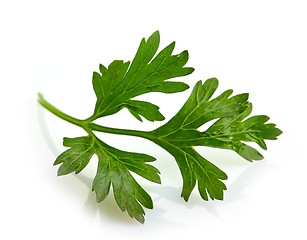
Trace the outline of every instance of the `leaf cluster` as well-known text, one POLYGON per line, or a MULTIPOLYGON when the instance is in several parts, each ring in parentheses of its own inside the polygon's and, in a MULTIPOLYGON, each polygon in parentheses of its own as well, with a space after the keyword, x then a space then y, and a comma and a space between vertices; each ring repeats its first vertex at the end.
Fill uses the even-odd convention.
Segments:
POLYGON ((151 103, 143 101, 133 100, 134 97, 151 92, 174 93, 184 91, 190 87, 182 82, 171 82, 166 80, 187 75, 195 70, 189 67, 184 67, 188 60, 188 52, 184 51, 177 55, 172 55, 175 45, 174 41, 155 56, 159 46, 160 40, 160 36, 158 30, 147 39, 147 41, 143 38, 140 44, 132 63, 119 60, 113 61, 107 68, 101 64, 99 65, 100 73, 94 72, 92 81, 97 100, 94 113, 90 120, 116 113, 123 108, 127 108, 134 117, 141 121, 140 115, 150 121, 160 121, 165 119, 163 115, 159 112, 159 107, 151 103))
POLYGON ((116 113, 125 107, 137 120, 161 121, 165 119, 155 104, 133 98, 150 92, 173 93, 184 91, 190 87, 186 83, 177 81, 168 81, 173 78, 185 76, 193 72, 193 68, 184 66, 188 60, 188 52, 184 51, 176 55, 172 54, 176 42, 170 44, 157 54, 160 38, 158 30, 150 36, 147 41, 143 38, 131 64, 120 60, 115 60, 107 67, 100 64, 99 69, 101 73, 93 72, 92 85, 97 98, 93 115, 84 120, 77 119, 62 112, 46 101, 43 96, 39 94, 39 103, 49 111, 61 118, 84 129, 88 135, 82 137, 72 138, 64 138, 63 145, 69 148, 58 156, 54 165, 60 165, 57 175, 64 175, 74 172, 78 174, 85 168, 94 154, 98 156, 98 164, 96 176, 93 180, 92 189, 96 194, 97 203, 103 201, 108 195, 112 186, 114 198, 121 211, 127 211, 130 216, 143 224, 145 212, 143 207, 153 209, 153 203, 151 197, 137 182, 133 176, 132 172, 150 181, 160 184, 160 171, 150 164, 155 158, 146 154, 122 151, 106 144, 92 132, 97 131, 116 134, 130 135, 147 139, 163 148, 173 156, 177 163, 183 179, 183 186, 181 195, 187 202, 196 184, 202 199, 222 200, 224 191, 226 187, 223 181, 227 179, 227 175, 194 149, 195 146, 206 146, 234 151, 247 160, 251 161, 264 159, 260 152, 246 143, 251 142, 258 144, 260 148, 267 150, 265 140, 275 140, 282 133, 273 123, 268 123, 269 117, 262 115, 249 117, 252 110, 252 105, 248 100, 248 94, 233 95, 233 90, 227 90, 219 95, 214 97, 219 81, 214 77, 204 82, 198 81, 194 87, 188 99, 176 115, 163 125, 152 131, 142 131, 110 128, 95 124, 94 120, 116 113), (200 131, 199 128, 210 121, 214 122, 204 131, 200 131))

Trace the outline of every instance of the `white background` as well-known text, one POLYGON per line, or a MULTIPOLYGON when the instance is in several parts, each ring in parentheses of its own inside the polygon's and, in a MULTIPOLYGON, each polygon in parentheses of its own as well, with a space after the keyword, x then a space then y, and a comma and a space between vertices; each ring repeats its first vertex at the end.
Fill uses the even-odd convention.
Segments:
MULTIPOLYGON (((16 1, 12 0, 0 2, 0 42, 1 170, 0 239, 184 239, 188 238, 217 239, 306 239, 306 160, 306 115, 307 41, 306 30, 307 18, 305 1, 294 0, 222 1, 159 1, 78 1, 16 1), (229 177, 224 201, 202 201, 196 189, 187 204, 180 196, 182 180, 175 162, 167 152, 145 140, 105 134, 100 135, 107 143, 125 150, 147 153, 159 159, 153 164, 161 170, 162 185, 140 180, 154 200, 154 210, 146 210, 146 221, 143 226, 120 211, 111 195, 101 204, 95 203, 95 196, 90 189, 97 162, 95 157, 81 174, 56 177, 57 167, 51 166, 57 155, 63 151, 62 138, 82 136, 84 131, 55 117, 40 107, 37 102, 37 92, 42 92, 46 99, 65 112, 79 118, 87 118, 94 109, 95 97, 91 84, 92 72, 98 70, 99 63, 107 65, 115 59, 132 60, 142 37, 148 37, 156 30, 160 30, 161 38, 160 50, 176 39, 175 54, 188 49, 190 58, 187 65, 196 68, 195 73, 181 79, 192 87, 199 79, 205 80, 216 76, 220 82, 219 92, 232 88, 236 93, 249 92, 254 106, 254 114, 266 114, 284 132, 277 141, 268 141, 268 151, 262 152, 265 157, 263 161, 252 163, 246 162, 232 152, 199 148, 200 153, 227 173, 229 177)), ((190 89, 183 93, 171 94, 146 94, 139 99, 150 100, 161 107, 161 112, 169 119, 177 112, 190 93, 190 89)), ((124 110, 113 116, 100 121, 104 125, 125 128, 151 130, 163 123, 140 123, 124 110)))

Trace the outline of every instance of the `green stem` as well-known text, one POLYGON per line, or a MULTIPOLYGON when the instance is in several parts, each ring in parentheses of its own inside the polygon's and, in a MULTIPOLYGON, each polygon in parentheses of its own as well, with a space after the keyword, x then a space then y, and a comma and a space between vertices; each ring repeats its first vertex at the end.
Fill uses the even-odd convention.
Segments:
POLYGON ((86 125, 84 121, 79 119, 77 119, 66 114, 55 107, 45 100, 42 94, 39 93, 38 96, 38 101, 42 106, 55 115, 64 120, 73 124, 81 127, 83 128, 87 127, 84 125, 86 125))
POLYGON ((94 123, 91 123, 90 122, 89 127, 91 130, 101 132, 115 134, 132 136, 139 137, 151 140, 153 136, 149 132, 134 130, 124 129, 112 128, 99 125, 94 123))
POLYGON ((45 108, 52 113, 62 119, 73 124, 78 126, 82 128, 87 132, 90 133, 91 131, 95 131, 107 133, 124 135, 133 136, 144 138, 149 140, 153 139, 153 135, 148 132, 135 130, 121 129, 107 127, 92 123, 92 118, 87 119, 83 120, 77 119, 66 114, 55 107, 48 102, 44 99, 42 94, 39 94, 38 102, 45 108))

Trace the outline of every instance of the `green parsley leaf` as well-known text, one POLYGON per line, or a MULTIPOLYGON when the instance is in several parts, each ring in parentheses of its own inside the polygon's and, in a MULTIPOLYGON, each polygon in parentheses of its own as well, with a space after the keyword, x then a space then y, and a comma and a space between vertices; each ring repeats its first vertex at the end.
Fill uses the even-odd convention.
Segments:
POLYGON ((131 217, 142 223, 144 222, 144 215, 145 213, 141 205, 152 210, 153 206, 152 199, 148 194, 134 179, 130 172, 131 171, 155 183, 161 183, 159 175, 160 172, 154 167, 146 163, 154 161, 156 159, 148 155, 122 151, 107 145, 96 137, 95 135, 90 136, 73 138, 64 138, 64 145, 70 148, 61 154, 59 156, 55 162, 55 165, 62 163, 58 171, 58 175, 63 175, 75 171, 76 174, 82 171, 94 154, 98 156, 98 164, 97 173, 93 181, 92 190, 96 192, 97 203, 103 201, 109 193, 111 185, 112 185, 115 200, 122 211, 126 210, 131 217))
POLYGON ((223 191, 226 187, 221 180, 227 180, 226 174, 195 151, 192 146, 206 146, 222 148, 234 150, 247 160, 258 160, 263 158, 261 154, 253 148, 243 143, 242 141, 252 141, 256 142, 264 149, 266 149, 264 139, 275 139, 282 132, 272 124, 265 124, 269 117, 264 116, 255 116, 241 122, 251 111, 251 105, 248 101, 248 94, 241 94, 230 97, 232 90, 227 90, 212 100, 211 98, 218 86, 218 80, 213 78, 206 81, 203 85, 201 81, 196 84, 189 98, 177 114, 168 122, 150 133, 155 136, 154 142, 162 147, 173 155, 181 171, 183 179, 183 184, 182 197, 187 201, 198 179, 198 188, 201 196, 204 200, 208 200, 208 193, 211 199, 223 199, 223 191), (214 119, 220 119, 210 127, 204 133, 197 130, 202 125, 214 119))
POLYGON ((142 121, 142 119, 140 116, 140 115, 150 121, 161 121, 165 119, 163 115, 160 113, 159 108, 159 107, 151 103, 142 101, 132 100, 127 100, 126 104, 124 105, 131 113, 134 116, 140 121, 142 121))
POLYGON ((79 137, 74 139, 68 138, 64 138, 63 145, 70 148, 58 156, 55 162, 54 161, 54 165, 63 164, 59 167, 58 172, 58 176, 63 175, 70 174, 68 173, 74 172, 77 174, 83 170, 86 166, 90 160, 94 153, 93 144, 93 140, 87 137, 79 137))
POLYGON ((247 119, 245 118, 252 112, 252 105, 253 104, 249 103, 245 111, 238 115, 222 118, 217 121, 209 128, 203 133, 203 141, 199 141, 199 144, 202 145, 219 148, 234 150, 236 152, 248 161, 259 160, 263 159, 263 156, 255 149, 251 147, 243 142, 254 142, 258 144, 262 149, 267 150, 267 147, 264 140, 276 140, 278 136, 283 132, 277 128, 275 124, 270 123, 266 123, 269 119, 269 117, 264 115, 253 116, 247 119))
POLYGON ((177 55, 171 55, 175 46, 175 42, 170 44, 154 57, 158 49, 160 41, 160 36, 158 30, 146 40, 142 39, 137 52, 132 62, 125 62, 118 60, 113 61, 107 68, 100 64, 100 73, 94 72, 92 81, 97 100, 94 113, 91 119, 93 120, 98 118, 116 113, 123 108, 126 108, 140 121, 142 116, 150 121, 159 121, 164 120, 163 115, 159 112, 158 107, 148 102, 136 101, 130 100, 137 96, 147 93, 152 92, 173 93, 183 91, 190 87, 186 84, 181 82, 166 82, 165 80, 190 74, 195 69, 184 66, 188 60, 188 52, 184 51, 177 55))

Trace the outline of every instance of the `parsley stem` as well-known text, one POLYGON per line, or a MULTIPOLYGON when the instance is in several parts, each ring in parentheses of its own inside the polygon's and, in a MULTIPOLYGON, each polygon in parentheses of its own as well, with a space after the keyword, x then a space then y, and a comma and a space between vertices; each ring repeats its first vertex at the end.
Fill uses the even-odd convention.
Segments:
POLYGON ((153 137, 149 132, 136 130, 123 129, 113 128, 102 126, 94 123, 90 123, 88 126, 91 130, 101 132, 115 134, 132 136, 144 138, 149 140, 153 137))
POLYGON ((81 127, 87 132, 95 131, 108 133, 115 134, 134 136, 144 138, 149 140, 153 138, 153 137, 150 133, 150 132, 134 130, 112 128, 99 125, 91 122, 91 118, 83 120, 78 119, 71 116, 61 111, 52 105, 44 99, 43 95, 39 93, 38 96, 39 96, 38 101, 42 106, 55 115, 64 120, 80 127, 81 127))
POLYGON ((55 107, 45 100, 42 94, 40 92, 38 95, 38 101, 42 106, 55 115, 62 119, 75 125, 79 126, 83 128, 85 128, 84 121, 79 119, 77 119, 71 116, 66 114, 55 107))

